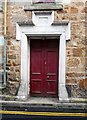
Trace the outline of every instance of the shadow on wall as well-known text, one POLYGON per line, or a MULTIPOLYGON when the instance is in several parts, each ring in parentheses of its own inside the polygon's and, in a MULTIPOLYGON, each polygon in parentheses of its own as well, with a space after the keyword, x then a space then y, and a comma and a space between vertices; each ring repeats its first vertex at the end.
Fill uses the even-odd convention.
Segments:
POLYGON ((54 3, 56 1, 54 0, 32 0, 33 4, 46 3, 54 3))

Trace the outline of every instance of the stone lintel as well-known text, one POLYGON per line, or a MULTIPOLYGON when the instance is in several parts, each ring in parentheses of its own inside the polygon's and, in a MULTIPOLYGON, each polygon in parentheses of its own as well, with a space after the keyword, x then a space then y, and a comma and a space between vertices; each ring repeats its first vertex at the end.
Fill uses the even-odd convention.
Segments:
POLYGON ((37 15, 43 15, 46 14, 44 15, 52 14, 52 11, 48 11, 40 10, 42 11, 37 10, 39 11, 35 11, 33 12, 37 15))
MULTIPOLYGON (((69 21, 55 21, 50 25, 68 25, 69 21)), ((29 22, 19 22, 17 23, 21 26, 22 25, 28 25, 35 26, 33 22, 31 21, 27 21, 29 22)))
POLYGON ((63 5, 62 4, 52 3, 47 4, 49 3, 44 3, 42 4, 38 4, 26 5, 24 6, 24 10, 27 11, 38 11, 42 10, 43 12, 43 10, 47 11, 52 10, 62 10, 63 9, 63 5))

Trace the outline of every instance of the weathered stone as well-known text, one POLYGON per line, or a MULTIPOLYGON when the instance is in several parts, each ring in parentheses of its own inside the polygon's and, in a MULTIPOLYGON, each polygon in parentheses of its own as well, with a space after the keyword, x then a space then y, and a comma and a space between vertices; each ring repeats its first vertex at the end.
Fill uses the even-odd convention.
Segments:
POLYGON ((71 15, 70 18, 72 21, 77 21, 78 19, 78 15, 77 17, 74 13, 74 15, 71 15))
POLYGON ((83 80, 79 80, 78 83, 80 88, 84 88, 87 89, 87 79, 81 79, 83 80))
POLYGON ((10 65, 7 65, 6 68, 6 70, 10 70, 10 66, 9 68, 10 65))
POLYGON ((10 49, 13 50, 17 51, 21 49, 20 48, 19 46, 11 46, 10 49))
POLYGON ((11 60, 8 60, 6 66, 11 66, 12 65, 11 60))
POLYGON ((12 72, 13 71, 14 73, 15 69, 14 71, 15 68, 14 67, 10 67, 10 71, 12 72))
POLYGON ((83 55, 83 51, 84 53, 83 49, 79 48, 74 48, 73 51, 73 56, 76 57, 82 57, 83 55))
POLYGON ((16 52, 9 50, 7 50, 7 54, 14 54, 16 52))
POLYGON ((66 79, 66 84, 69 85, 74 85, 75 84, 76 85, 77 84, 77 80, 75 79, 66 79))
POLYGON ((16 83, 11 86, 10 85, 9 93, 12 95, 17 95, 18 93, 18 91, 20 83, 18 82, 16 82, 16 83))
POLYGON ((80 1, 78 1, 77 3, 76 1, 76 6, 81 7, 83 6, 84 8, 84 2, 80 1))
POLYGON ((73 8, 72 6, 70 10, 71 14, 77 14, 78 12, 78 8, 73 6, 73 8))
POLYGON ((76 73, 67 73, 66 76, 74 78, 76 77, 76 73))
POLYGON ((67 10, 63 9, 65 10, 57 10, 57 13, 60 14, 67 13, 67 10))
POLYGON ((83 8, 81 12, 83 13, 87 13, 87 7, 83 8))
POLYGON ((16 66, 20 65, 20 60, 16 60, 11 63, 13 64, 11 65, 16 66))
POLYGON ((72 97, 78 98, 76 97, 81 98, 87 98, 87 89, 79 88, 80 87, 76 85, 72 85, 72 97))
POLYGON ((11 71, 12 72, 8 73, 8 81, 19 81, 19 79, 16 73, 11 71))
POLYGON ((8 58, 11 59, 16 59, 16 55, 8 55, 8 58))
POLYGON ((7 45, 12 45, 12 42, 11 41, 7 41, 7 45))
POLYGON ((20 67, 18 66, 19 67, 15 67, 15 72, 20 72, 20 67))
POLYGON ((66 51, 67 58, 68 57, 72 56, 72 48, 67 48, 66 51))
POLYGON ((80 60, 78 58, 74 58, 70 57, 72 58, 67 58, 67 66, 70 67, 76 67, 80 64, 80 60))
POLYGON ((81 14, 80 17, 81 20, 84 20, 85 18, 85 14, 81 14))

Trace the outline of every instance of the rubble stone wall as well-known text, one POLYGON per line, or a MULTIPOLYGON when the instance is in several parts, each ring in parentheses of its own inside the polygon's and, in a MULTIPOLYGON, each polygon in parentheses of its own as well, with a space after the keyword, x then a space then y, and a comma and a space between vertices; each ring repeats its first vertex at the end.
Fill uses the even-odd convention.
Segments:
MULTIPOLYGON (((1 6, 0 7, 0 58, 3 57, 3 46, 1 41, 3 34, 3 12, 1 6)), ((2 70, 2 63, 0 63, 0 70, 2 70)), ((2 61, 1 59, 0 61, 2 61)))
MULTIPOLYGON (((87 39, 86 34, 87 26, 87 22, 86 18, 87 10, 86 0, 72 0, 71 4, 65 5, 63 6, 63 10, 56 10, 55 13, 55 21, 69 21, 71 24, 71 38, 68 42, 67 40, 66 57, 66 86, 68 91, 69 97, 79 98, 80 97, 82 98, 87 97, 87 73, 86 75, 87 69, 87 63, 86 65, 87 57, 87 39)), ((8 3, 7 23, 7 66, 6 64, 7 72, 7 87, 4 91, 8 88, 8 94, 15 95, 16 95, 18 86, 19 86, 20 82, 20 60, 21 62, 20 55, 20 41, 17 41, 16 38, 16 23, 19 22, 26 22, 31 21, 32 17, 32 15, 31 11, 24 11, 23 6, 24 3, 8 3)), ((3 34, 2 27, 3 29, 3 23, 2 21, 4 20, 0 20, 0 25, 2 28, 0 26, 0 36, 1 35, 3 34)), ((0 11, 0 19, 3 19, 3 15, 0 11)), ((6 93, 4 92, 3 92, 4 95, 6 93)))
MULTIPOLYGON (((4 57, 3 55, 4 55, 3 39, 2 39, 3 38, 3 11, 2 11, 1 5, 0 5, 0 84, 2 84, 2 73, 3 73, 3 57, 4 57)), ((2 86, 0 85, 0 86, 2 86)), ((2 93, 0 92, 0 93, 2 93)))

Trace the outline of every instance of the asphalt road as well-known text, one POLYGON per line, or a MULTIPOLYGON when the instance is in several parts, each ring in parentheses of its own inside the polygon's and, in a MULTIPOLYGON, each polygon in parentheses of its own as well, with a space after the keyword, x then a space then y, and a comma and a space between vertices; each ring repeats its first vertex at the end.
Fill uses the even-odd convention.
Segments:
POLYGON ((39 116, 38 114, 38 116, 24 115, 12 115, 4 114, 6 115, 2 115, 2 120, 87 120, 87 117, 82 117, 76 116, 78 117, 74 116, 39 116))
POLYGON ((45 107, 40 107, 36 106, 38 107, 33 106, 23 105, 4 104, 3 106, 2 104, 2 109, 0 110, 1 120, 87 120, 87 109, 82 109, 79 107, 78 109, 70 107, 65 108, 63 107, 52 107, 48 106, 50 107, 43 106, 45 107))
POLYGON ((80 112, 73 112, 75 111, 71 112, 57 112, 53 111, 49 112, 38 112, 24 111, 16 111, 4 110, 0 110, 1 119, 4 120, 87 120, 87 113, 83 112, 84 113, 80 112))

